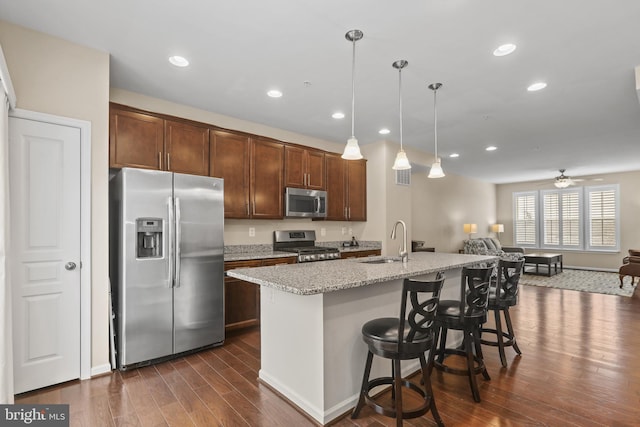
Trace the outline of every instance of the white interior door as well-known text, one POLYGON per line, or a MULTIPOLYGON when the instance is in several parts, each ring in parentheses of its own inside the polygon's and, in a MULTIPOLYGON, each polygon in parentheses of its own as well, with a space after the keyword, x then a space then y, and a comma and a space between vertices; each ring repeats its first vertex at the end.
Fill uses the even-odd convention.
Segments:
POLYGON ((11 250, 13 310, 14 370, 14 392, 19 393, 74 379, 80 376, 80 129, 19 118, 9 118, 11 222, 12 232, 11 250))

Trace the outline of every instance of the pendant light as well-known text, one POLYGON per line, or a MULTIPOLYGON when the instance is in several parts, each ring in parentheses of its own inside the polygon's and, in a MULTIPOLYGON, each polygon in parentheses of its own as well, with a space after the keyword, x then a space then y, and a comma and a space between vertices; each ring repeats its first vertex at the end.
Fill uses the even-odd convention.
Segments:
POLYGON ((429 85, 429 89, 433 90, 434 96, 434 126, 435 156, 435 160, 431 167, 428 178, 440 178, 445 176, 445 175, 441 166, 441 160, 438 156, 437 149, 437 103, 436 96, 437 90, 443 85, 440 83, 434 83, 429 85))
POLYGON ((403 130, 402 107, 402 79, 401 75, 402 69, 408 65, 408 61, 404 60, 398 60, 391 65, 398 70, 399 74, 399 102, 400 144, 400 149, 397 155, 394 163, 392 167, 393 170, 403 170, 412 169, 404 149, 403 151, 403 130))
POLYGON ((355 125, 355 46, 357 41, 363 38, 363 32, 359 30, 350 30, 345 35, 346 39, 352 42, 353 46, 352 65, 352 112, 351 117, 352 121, 351 128, 351 136, 348 140, 341 158, 348 160, 358 160, 363 158, 356 138, 354 129, 355 125))

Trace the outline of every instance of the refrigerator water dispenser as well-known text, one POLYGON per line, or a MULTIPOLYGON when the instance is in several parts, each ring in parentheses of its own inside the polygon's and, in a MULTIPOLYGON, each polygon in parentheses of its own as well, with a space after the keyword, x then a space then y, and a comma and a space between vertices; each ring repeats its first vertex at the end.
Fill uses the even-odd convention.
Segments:
POLYGON ((137 258, 160 258, 163 256, 162 243, 162 219, 154 218, 138 218, 136 221, 137 247, 137 258))

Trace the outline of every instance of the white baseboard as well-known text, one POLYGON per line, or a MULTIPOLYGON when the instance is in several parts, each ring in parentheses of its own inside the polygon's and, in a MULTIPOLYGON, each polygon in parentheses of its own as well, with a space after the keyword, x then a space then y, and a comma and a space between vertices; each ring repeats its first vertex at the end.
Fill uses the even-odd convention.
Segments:
POLYGON ((111 365, 108 363, 101 365, 92 367, 91 370, 91 377, 92 377, 108 373, 112 370, 111 365))

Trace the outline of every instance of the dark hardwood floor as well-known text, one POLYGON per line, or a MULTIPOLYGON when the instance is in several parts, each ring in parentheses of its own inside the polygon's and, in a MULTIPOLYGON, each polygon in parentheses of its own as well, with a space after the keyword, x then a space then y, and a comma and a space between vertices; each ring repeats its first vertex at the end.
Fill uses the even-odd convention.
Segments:
MULTIPOLYGON (((466 378, 433 371, 432 379, 437 405, 446 426, 640 426, 640 290, 631 298, 527 286, 522 286, 520 302, 511 312, 522 356, 517 358, 512 348, 507 349, 509 368, 502 368, 496 348, 484 346, 483 350, 491 381, 479 380, 482 403, 474 403, 466 378)), ((315 425, 256 379, 260 365, 260 338, 258 328, 228 336, 224 346, 172 361, 127 372, 116 372, 90 380, 72 382, 17 396, 16 403, 69 403, 71 426, 311 426, 315 425)), ((342 418, 335 426, 394 426, 394 420, 374 414, 366 407, 358 419, 342 418)), ((407 426, 435 426, 430 413, 421 418, 404 421, 407 426)))

